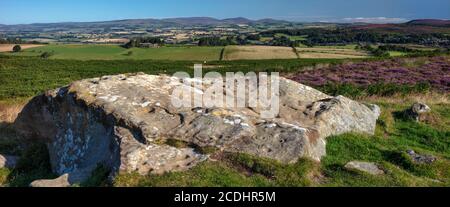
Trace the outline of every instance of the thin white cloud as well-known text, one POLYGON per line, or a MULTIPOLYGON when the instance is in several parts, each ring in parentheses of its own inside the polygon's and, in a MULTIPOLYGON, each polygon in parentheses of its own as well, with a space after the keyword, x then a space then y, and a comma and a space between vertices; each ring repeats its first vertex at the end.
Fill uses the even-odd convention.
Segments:
POLYGON ((402 23, 407 21, 407 19, 402 18, 398 18, 380 17, 358 17, 354 18, 352 17, 348 17, 350 18, 346 18, 342 19, 343 22, 352 23, 358 22, 369 23, 376 23, 380 24, 385 23, 402 23))

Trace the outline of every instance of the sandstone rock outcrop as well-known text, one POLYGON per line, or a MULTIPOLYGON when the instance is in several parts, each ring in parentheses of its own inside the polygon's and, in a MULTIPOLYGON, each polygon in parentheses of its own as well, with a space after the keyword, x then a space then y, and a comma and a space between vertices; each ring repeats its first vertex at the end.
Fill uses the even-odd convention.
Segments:
MULTIPOLYGON (((85 179, 100 163, 115 172, 124 171, 136 171, 142 174, 181 170, 185 170, 207 159, 207 155, 196 149, 203 148, 213 148, 221 151, 245 153, 275 159, 285 163, 293 163, 303 156, 319 161, 326 153, 326 137, 349 132, 356 132, 373 134, 380 111, 379 106, 362 104, 342 96, 332 97, 310 87, 282 78, 280 82, 280 114, 274 119, 261 119, 259 108, 194 108, 190 107, 176 108, 171 104, 171 94, 174 88, 182 84, 182 79, 166 76, 154 76, 140 73, 134 74, 108 76, 74 82, 69 86, 50 91, 31 100, 19 116, 16 122, 17 127, 27 136, 47 141, 53 170, 58 174, 76 174, 74 181, 85 179), (168 143, 174 140, 185 143, 184 147, 178 148, 168 143)), ((204 88, 194 88, 201 93, 204 88)), ((214 82, 204 83, 206 86, 214 82)))

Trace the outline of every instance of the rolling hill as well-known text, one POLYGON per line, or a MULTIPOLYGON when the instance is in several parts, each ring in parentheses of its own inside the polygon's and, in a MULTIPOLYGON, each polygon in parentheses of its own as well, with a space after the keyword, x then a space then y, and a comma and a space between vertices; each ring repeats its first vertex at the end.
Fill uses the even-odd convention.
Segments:
POLYGON ((385 33, 396 33, 419 34, 442 33, 450 34, 450 20, 426 19, 420 19, 414 20, 404 23, 396 24, 354 24, 349 27, 357 30, 369 30, 374 32, 385 33))
MULTIPOLYGON (((0 32, 11 32, 24 31, 31 32, 54 31, 63 31, 73 29, 81 30, 85 29, 94 30, 103 30, 117 27, 126 28, 144 28, 151 29, 158 28, 181 27, 208 26, 233 25, 244 24, 255 26, 259 24, 272 25, 303 24, 298 22, 292 22, 267 18, 258 20, 253 20, 241 17, 222 19, 207 17, 183 17, 179 18, 151 19, 131 19, 91 22, 72 22, 50 23, 18 24, 20 25, 8 25, 0 24, 0 32)), ((412 34, 423 33, 445 33, 450 34, 450 20, 428 19, 417 19, 405 23, 393 24, 381 24, 359 23, 347 24, 349 23, 336 23, 333 25, 338 25, 352 29, 361 30, 369 30, 384 33, 408 33, 412 34)), ((322 25, 327 23, 315 23, 322 25)))
POLYGON ((446 27, 450 26, 450 20, 431 19, 430 19, 420 19, 416 20, 413 20, 409 22, 405 23, 408 25, 419 25, 436 26, 441 26, 446 27))
POLYGON ((53 30, 72 29, 76 28, 83 29, 95 28, 96 29, 101 29, 113 27, 145 27, 150 28, 171 27, 194 26, 209 26, 228 25, 247 24, 251 25, 262 24, 283 24, 291 22, 280 20, 270 19, 252 20, 242 17, 223 19, 219 19, 208 17, 185 17, 181 18, 152 19, 131 19, 107 21, 91 22, 72 22, 50 23, 19 24, 19 25, 0 25, 0 31, 39 31, 51 29, 53 30))

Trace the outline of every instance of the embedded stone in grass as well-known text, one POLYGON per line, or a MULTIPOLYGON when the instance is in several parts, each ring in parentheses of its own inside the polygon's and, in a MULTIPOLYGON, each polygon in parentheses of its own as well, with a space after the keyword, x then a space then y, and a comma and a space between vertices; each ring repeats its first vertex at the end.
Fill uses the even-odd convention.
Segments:
POLYGON ((15 156, 1 155, 0 153, 0 168, 7 168, 11 169, 15 168, 19 159, 19 157, 15 156))
POLYGON ((407 150, 407 153, 413 161, 414 162, 420 164, 431 164, 437 160, 438 159, 434 156, 430 155, 425 155, 417 154, 415 151, 411 150, 407 150))
POLYGON ((423 103, 418 102, 418 103, 413 104, 409 110, 408 111, 408 115, 412 118, 418 122, 423 120, 425 115, 426 114, 430 112, 431 112, 431 108, 427 105, 423 103))
POLYGON ((345 168, 348 170, 355 170, 360 171, 373 175, 380 175, 384 174, 384 171, 379 168, 375 163, 370 162, 352 161, 345 165, 345 168))
POLYGON ((418 102, 420 103, 415 103, 411 108, 411 110, 415 113, 419 114, 431 112, 431 108, 425 104, 418 102))
POLYGON ((55 179, 45 179, 33 181, 30 185, 30 187, 70 187, 71 185, 69 181, 69 174, 65 174, 55 179))

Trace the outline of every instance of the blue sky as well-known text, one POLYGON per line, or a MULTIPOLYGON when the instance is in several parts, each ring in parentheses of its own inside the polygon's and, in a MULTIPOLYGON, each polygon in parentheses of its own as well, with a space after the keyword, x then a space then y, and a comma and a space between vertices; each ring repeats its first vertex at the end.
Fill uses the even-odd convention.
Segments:
POLYGON ((204 16, 220 18, 239 17, 246 17, 252 19, 269 18, 282 19, 294 21, 336 21, 345 22, 358 21, 381 22, 395 22, 421 18, 427 18, 450 19, 450 0, 328 0, 198 0, 69 0, 0 0, 0 24, 8 24, 80 21, 94 21, 139 18, 158 18, 204 16))

